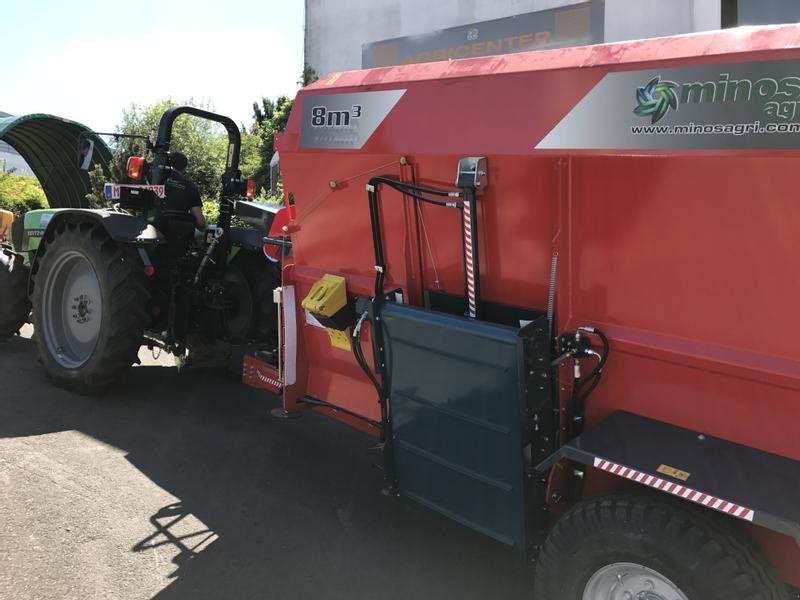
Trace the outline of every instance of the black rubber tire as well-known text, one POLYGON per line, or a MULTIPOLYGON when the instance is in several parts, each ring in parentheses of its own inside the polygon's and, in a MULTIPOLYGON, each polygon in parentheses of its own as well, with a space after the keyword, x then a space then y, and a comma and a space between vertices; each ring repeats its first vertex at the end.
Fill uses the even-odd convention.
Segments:
POLYGON ((657 571, 669 579, 691 600, 788 600, 787 590, 757 545, 730 517, 725 517, 687 503, 653 494, 619 493, 585 500, 577 504, 559 519, 546 540, 537 564, 534 600, 582 600, 587 581, 602 567, 616 563, 634 563, 657 571))
POLYGON ((22 256, 3 246, 0 250, 0 341, 13 336, 28 321, 31 309, 31 304, 28 297, 28 280, 30 271, 29 267, 24 264, 22 256))
POLYGON ((252 282, 236 263, 228 265, 224 276, 225 292, 224 301, 226 305, 223 318, 224 340, 230 343, 240 343, 249 341, 256 317, 257 317, 254 293, 252 287, 252 282))
POLYGON ((251 323, 244 341, 250 341, 262 343, 277 343, 277 306, 274 301, 273 292, 276 287, 280 286, 280 273, 277 267, 262 255, 242 249, 232 262, 232 266, 241 270, 248 283, 252 295, 253 309, 253 316, 251 323))
POLYGON ((34 278, 33 301, 33 318, 35 331, 44 331, 44 321, 48 317, 42 313, 44 284, 52 271, 53 258, 67 250, 80 252, 88 261, 98 277, 102 304, 102 317, 96 345, 87 361, 78 368, 66 368, 53 358, 43 333, 35 336, 40 359, 48 375, 57 386, 83 394, 96 394, 105 391, 137 360, 138 351, 143 341, 143 331, 149 320, 146 310, 148 295, 143 272, 134 255, 125 248, 121 248, 112 240, 101 226, 90 223, 65 223, 57 230, 55 238, 46 245, 34 278))

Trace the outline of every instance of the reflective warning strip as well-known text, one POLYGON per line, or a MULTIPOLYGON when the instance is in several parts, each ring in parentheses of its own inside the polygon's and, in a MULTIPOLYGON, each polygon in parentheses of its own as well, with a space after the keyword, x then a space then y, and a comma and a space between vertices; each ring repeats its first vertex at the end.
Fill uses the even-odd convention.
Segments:
POLYGON ((738 518, 752 522, 755 514, 754 510, 715 497, 663 479, 637 471, 609 461, 595 457, 593 462, 595 467, 613 474, 696 503, 738 518))
POLYGON ((469 316, 474 319, 477 314, 477 306, 475 290, 475 279, 473 257, 472 222, 471 208, 469 202, 464 202, 463 207, 463 221, 465 252, 465 257, 467 276, 467 293, 469 316))

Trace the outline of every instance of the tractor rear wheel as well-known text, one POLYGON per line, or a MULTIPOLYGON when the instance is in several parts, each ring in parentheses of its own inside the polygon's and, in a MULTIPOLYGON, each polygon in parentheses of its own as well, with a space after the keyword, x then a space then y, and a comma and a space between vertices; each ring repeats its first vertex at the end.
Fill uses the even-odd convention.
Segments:
POLYGON ((46 245, 34 280, 33 317, 39 355, 49 377, 60 387, 87 394, 102 392, 136 361, 148 318, 145 308, 148 297, 142 271, 135 259, 116 244, 101 226, 89 223, 67 223, 58 230, 54 239, 46 245))
POLYGON ((30 270, 23 262, 23 257, 4 247, 0 247, 0 340, 13 336, 27 321, 30 315, 31 305, 27 294, 28 278, 30 270))
POLYGON ((255 300, 251 286, 252 282, 248 281, 246 274, 235 264, 230 264, 227 269, 224 276, 225 293, 224 291, 223 329, 225 340, 232 343, 239 343, 249 341, 256 312, 255 300))
POLYGON ((231 299, 237 299, 232 305, 238 308, 234 314, 239 317, 235 319, 227 318, 226 333, 230 341, 250 341, 277 344, 277 306, 274 301, 273 290, 280 285, 280 274, 276 267, 259 254, 243 251, 232 262, 226 276, 226 282, 231 294, 231 299))

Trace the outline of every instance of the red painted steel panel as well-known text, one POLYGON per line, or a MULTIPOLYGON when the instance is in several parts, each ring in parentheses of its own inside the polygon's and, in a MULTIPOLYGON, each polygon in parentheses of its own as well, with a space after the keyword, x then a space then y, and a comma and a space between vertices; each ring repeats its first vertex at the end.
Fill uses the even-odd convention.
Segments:
MULTIPOLYGON (((326 272, 345 275, 350 294, 372 295, 374 258, 365 183, 378 174, 444 188, 452 186, 458 158, 471 155, 487 156, 489 187, 478 199, 477 213, 482 295, 487 300, 539 309, 545 308, 551 255, 558 252, 557 332, 585 324, 598 326, 611 337, 611 354, 603 380, 588 402, 588 426, 615 410, 626 410, 800 460, 796 427, 800 414, 800 322, 796 317, 800 286, 798 155, 797 150, 627 150, 538 151, 533 148, 610 72, 698 65, 725 65, 767 60, 800 59, 800 26, 791 25, 409 66, 336 74, 302 90, 279 148, 286 189, 297 201, 293 224, 294 266, 284 271, 284 284, 295 283, 299 302, 315 280, 326 272), (317 95, 406 89, 360 150, 301 148, 303 106, 317 95)), ((416 213, 398 192, 381 190, 382 223, 388 264, 386 289, 400 286, 411 303, 420 304, 423 289, 464 294, 459 212, 427 205, 416 213)), ((298 307, 299 341, 298 384, 285 390, 287 406, 305 392, 376 420, 379 416, 376 394, 350 354, 330 347, 325 331, 307 325, 298 307)), ((788 580, 800 586, 800 550, 770 533, 761 540, 788 580)), ((373 356, 365 339, 365 356, 373 356)))
POLYGON ((243 373, 242 380, 245 385, 259 389, 264 389, 273 393, 280 393, 282 389, 283 383, 278 369, 251 356, 245 355, 243 358, 243 373))

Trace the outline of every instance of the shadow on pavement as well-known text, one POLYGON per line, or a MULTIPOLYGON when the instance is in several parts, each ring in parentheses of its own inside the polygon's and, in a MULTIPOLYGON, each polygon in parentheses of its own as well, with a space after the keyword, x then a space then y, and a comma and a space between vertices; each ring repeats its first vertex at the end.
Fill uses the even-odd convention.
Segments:
POLYGON ((382 474, 370 466, 380 458, 362 434, 315 414, 296 421, 272 419, 268 411, 278 404, 276 398, 206 372, 178 373, 175 369, 148 367, 134 368, 114 391, 104 398, 85 398, 50 387, 36 361, 33 341, 18 337, 0 346, 0 361, 9 381, 0 381, 0 437, 26 436, 74 429, 126 451, 128 460, 157 485, 181 500, 151 515, 152 536, 129 541, 131 552, 144 551, 156 544, 177 547, 174 581, 155 596, 160 599, 286 598, 369 599, 531 598, 531 573, 520 554, 407 501, 381 496, 382 474), (206 527, 193 531, 180 530, 185 516, 193 513, 206 527))

